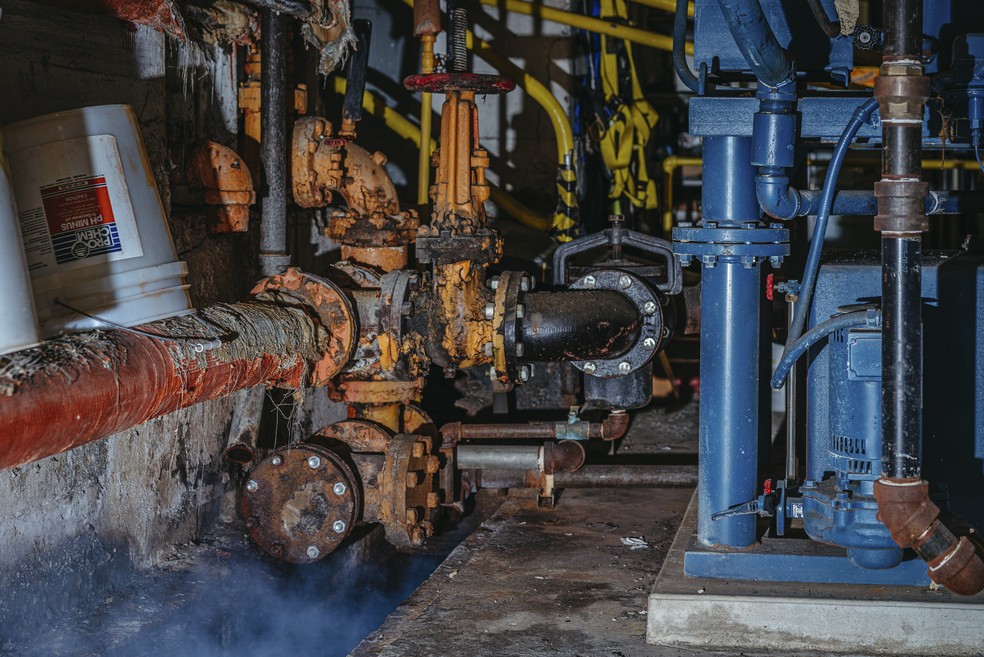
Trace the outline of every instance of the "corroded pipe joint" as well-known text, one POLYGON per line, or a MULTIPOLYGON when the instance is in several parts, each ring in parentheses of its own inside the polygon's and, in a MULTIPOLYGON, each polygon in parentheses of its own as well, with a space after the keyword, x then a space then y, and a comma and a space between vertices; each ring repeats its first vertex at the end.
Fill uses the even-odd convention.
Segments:
POLYGON ((899 69, 897 65, 891 69, 892 74, 880 76, 875 80, 874 95, 879 101, 879 113, 882 123, 897 121, 916 121, 921 129, 924 106, 930 95, 930 83, 929 78, 921 74, 921 68, 915 69, 908 67, 899 69))
POLYGON ((340 372, 354 354, 356 339, 356 317, 351 305, 341 290, 327 279, 303 272, 297 268, 291 267, 283 274, 268 277, 257 284, 251 293, 256 300, 269 300, 279 305, 303 308, 317 319, 319 331, 318 341, 321 358, 312 364, 309 379, 310 384, 316 386, 325 385, 340 372))
POLYGON ((189 157, 186 176, 189 186, 193 189, 204 189, 204 202, 210 207, 210 213, 216 222, 210 227, 214 233, 235 232, 243 232, 248 231, 249 209, 256 199, 250 171, 236 152, 215 142, 207 141, 197 146, 189 157))
POLYGON ((925 199, 929 191, 929 183, 920 181, 882 180, 874 184, 874 192, 878 202, 878 213, 873 221, 875 230, 894 233, 915 233, 928 230, 929 224, 925 209, 925 199))
POLYGON ((613 411, 599 424, 591 424, 591 437, 595 437, 600 438, 606 441, 613 441, 619 439, 626 433, 629 423, 629 415, 623 411, 613 411))
POLYGON ((960 595, 973 595, 984 589, 984 562, 970 541, 965 537, 957 538, 939 519, 940 510, 928 497, 928 482, 917 479, 891 479, 883 478, 874 483, 874 496, 878 504, 877 518, 886 525, 893 539, 901 548, 911 547, 929 566, 928 573, 933 581, 960 595))

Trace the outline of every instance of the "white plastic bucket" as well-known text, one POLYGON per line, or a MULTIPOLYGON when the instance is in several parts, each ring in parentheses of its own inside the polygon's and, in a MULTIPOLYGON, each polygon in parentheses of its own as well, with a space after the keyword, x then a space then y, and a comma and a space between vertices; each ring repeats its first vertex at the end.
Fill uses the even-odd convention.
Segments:
POLYGON ((63 331, 103 328, 104 324, 57 305, 56 300, 95 316, 130 326, 192 311, 184 279, 188 267, 178 260, 133 109, 123 104, 82 108, 38 117, 6 126, 7 148, 27 261, 42 335, 46 338, 63 331))
POLYGON ((19 224, 7 163, 3 153, 3 133, 0 131, 0 282, 0 300, 3 310, 0 314, 0 355, 34 346, 39 342, 39 334, 30 279, 23 249, 19 224))

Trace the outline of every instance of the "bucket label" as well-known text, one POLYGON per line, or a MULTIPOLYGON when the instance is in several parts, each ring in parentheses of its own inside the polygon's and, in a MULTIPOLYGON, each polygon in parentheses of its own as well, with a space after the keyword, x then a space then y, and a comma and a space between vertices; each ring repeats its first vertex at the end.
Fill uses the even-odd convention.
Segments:
POLYGON ((40 190, 49 234, 57 263, 61 264, 109 253, 122 252, 122 246, 104 176, 94 176, 44 187, 40 190))
POLYGON ((59 271, 110 261, 142 256, 143 252, 115 138, 108 134, 45 144, 16 153, 17 166, 13 172, 24 244, 30 270, 36 274, 54 267, 59 271))

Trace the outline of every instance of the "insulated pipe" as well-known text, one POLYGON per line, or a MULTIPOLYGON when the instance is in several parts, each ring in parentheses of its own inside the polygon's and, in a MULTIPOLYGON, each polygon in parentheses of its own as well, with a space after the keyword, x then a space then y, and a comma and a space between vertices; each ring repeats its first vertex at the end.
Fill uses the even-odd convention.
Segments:
MULTIPOLYGON (((738 256, 722 256, 702 264, 700 367, 701 393, 699 432, 698 539, 704 545, 747 547, 757 541, 755 515, 742 515, 712 520, 711 515, 756 498, 759 435, 761 266, 746 266, 738 256)), ((738 227, 747 222, 758 222, 760 211, 754 192, 755 170, 750 161, 751 137, 704 137, 703 179, 714 182, 702 187, 704 227, 713 221, 720 227, 738 227)))
MULTIPOLYGON (((410 141, 419 148, 421 140, 421 134, 419 129, 403 116, 388 106, 367 90, 363 96, 363 106, 368 113, 380 119, 387 127, 398 135, 410 141)), ((550 227, 550 221, 538 215, 497 186, 489 183, 491 194, 491 200, 513 217, 525 225, 536 230, 545 231, 550 227)), ((334 76, 334 91, 343 95, 346 87, 346 79, 340 76, 334 76)), ((431 138, 430 145, 431 152, 437 148, 437 142, 431 138)))
MULTIPOLYGON (((673 51, 673 38, 662 34, 656 34, 640 29, 609 21, 585 16, 578 14, 520 0, 478 0, 483 4, 519 14, 528 15, 591 32, 598 33, 669 52, 673 51)), ((686 54, 693 54, 693 43, 686 43, 686 54)))
POLYGON ((794 62, 779 43, 767 21, 758 0, 717 0, 735 42, 757 79, 769 87, 776 88, 794 79, 794 62))
POLYGON ((199 312, 204 321, 193 315, 146 324, 139 333, 124 329, 61 337, 20 353, 0 378, 0 387, 12 391, 0 398, 0 469, 24 465, 134 427, 159 416, 245 388, 263 385, 297 388, 332 377, 346 364, 349 354, 339 337, 340 325, 352 322, 338 292, 336 310, 320 314, 291 297, 293 305, 276 305, 277 293, 258 301, 228 305, 217 304, 199 312), (147 332, 162 334, 166 339, 147 336, 147 332))
POLYGON ((262 67, 261 82, 261 158, 263 173, 260 242, 260 268, 263 276, 270 276, 283 273, 290 264, 290 257, 287 253, 287 170, 286 81, 286 48, 287 16, 272 10, 264 10, 262 14, 261 37, 262 67))

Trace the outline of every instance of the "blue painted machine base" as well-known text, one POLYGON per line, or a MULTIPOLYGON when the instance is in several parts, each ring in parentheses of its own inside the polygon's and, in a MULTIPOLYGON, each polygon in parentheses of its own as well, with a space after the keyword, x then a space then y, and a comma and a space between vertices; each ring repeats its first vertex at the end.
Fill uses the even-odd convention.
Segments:
POLYGON ((925 562, 909 553, 901 564, 894 568, 885 570, 864 569, 854 565, 846 558, 846 550, 805 539, 764 537, 759 546, 738 550, 729 550, 705 547, 697 542, 696 534, 692 534, 687 546, 684 559, 684 571, 687 576, 720 579, 786 582, 912 586, 925 587, 931 583, 925 562))

